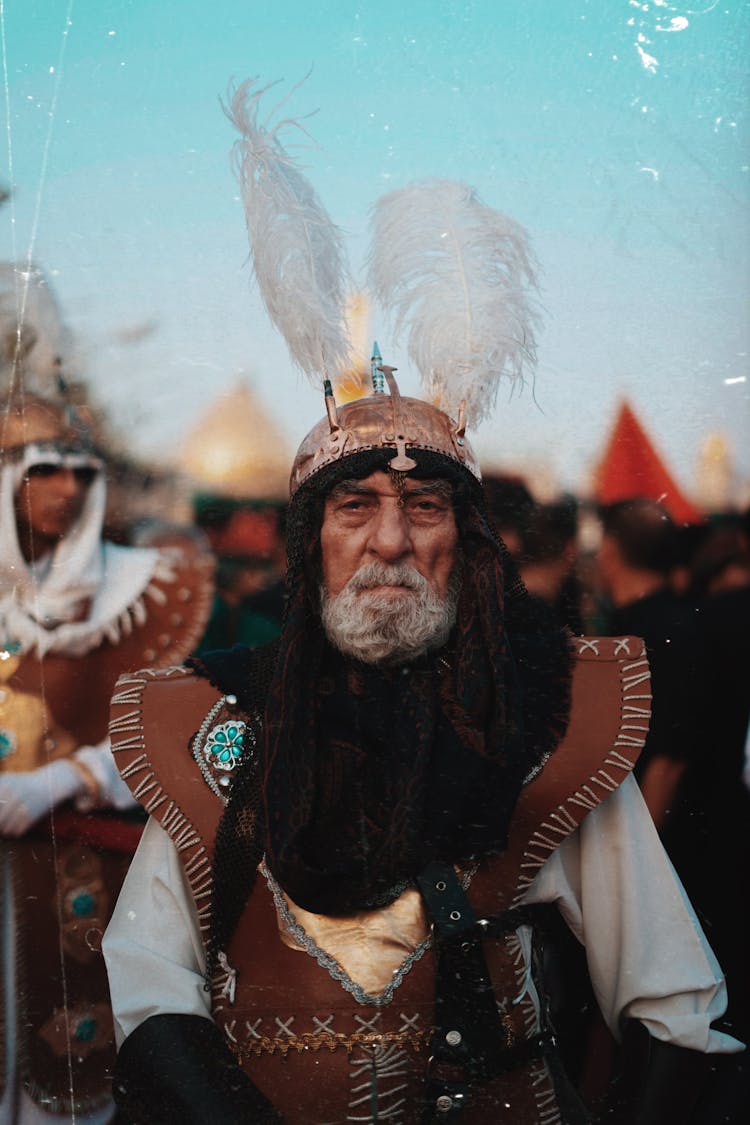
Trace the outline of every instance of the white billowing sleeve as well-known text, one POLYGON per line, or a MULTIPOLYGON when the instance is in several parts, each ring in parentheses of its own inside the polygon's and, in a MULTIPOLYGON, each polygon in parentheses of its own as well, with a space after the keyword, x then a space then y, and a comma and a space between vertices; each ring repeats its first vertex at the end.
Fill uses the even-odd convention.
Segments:
POLYGON ((210 1018, 210 997, 204 989, 204 953, 195 906, 178 854, 168 835, 152 817, 148 822, 130 867, 102 943, 109 981, 117 1047, 141 1023, 151 1016, 159 1014, 191 1014, 210 1018))
POLYGON ((726 1011, 726 989, 722 972, 661 843, 635 780, 630 776, 582 821, 580 826, 545 863, 523 899, 527 902, 556 902, 569 926, 586 948, 590 977, 599 1004, 609 1028, 619 1040, 623 1019, 639 1018, 656 1039, 707 1053, 735 1053, 743 1046, 730 1036, 710 1028, 710 1023, 726 1011))

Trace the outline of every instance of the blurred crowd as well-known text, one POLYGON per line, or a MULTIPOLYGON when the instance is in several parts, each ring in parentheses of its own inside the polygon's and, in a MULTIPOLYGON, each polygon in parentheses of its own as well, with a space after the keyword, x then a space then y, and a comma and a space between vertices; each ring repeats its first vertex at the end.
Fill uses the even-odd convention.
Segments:
MULTIPOLYGON (((635 771, 656 826, 727 975, 729 994, 728 1023, 745 1042, 750 1032, 750 970, 746 956, 750 935, 744 907, 750 887, 750 797, 748 760, 750 708, 750 650, 746 642, 750 620, 750 510, 717 513, 695 523, 677 524, 663 503, 638 496, 599 507, 564 495, 552 503, 536 503, 522 479, 490 477, 486 482, 489 508, 531 594, 553 605, 561 621, 577 634, 641 637, 645 643, 652 672, 652 717, 649 735, 635 771)), ((581 951, 561 929, 550 974, 556 977, 557 1021, 571 1071, 593 1099, 604 1086, 612 1046, 586 985, 581 951)), ((736 1061, 725 1064, 733 1073, 720 1076, 728 1097, 748 1096, 747 1065, 736 1061)), ((715 1103, 707 1120, 723 1120, 715 1103)))

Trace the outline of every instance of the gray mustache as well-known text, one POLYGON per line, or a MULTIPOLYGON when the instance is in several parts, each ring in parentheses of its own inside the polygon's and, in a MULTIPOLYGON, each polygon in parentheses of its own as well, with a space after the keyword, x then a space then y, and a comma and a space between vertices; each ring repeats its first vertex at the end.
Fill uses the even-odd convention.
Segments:
POLYGON ((353 590, 364 590, 380 586, 401 586, 414 590, 423 590, 427 585, 427 581, 421 574, 412 567, 406 564, 398 564, 390 565, 377 562, 372 562, 361 567, 348 582, 347 587, 353 590))

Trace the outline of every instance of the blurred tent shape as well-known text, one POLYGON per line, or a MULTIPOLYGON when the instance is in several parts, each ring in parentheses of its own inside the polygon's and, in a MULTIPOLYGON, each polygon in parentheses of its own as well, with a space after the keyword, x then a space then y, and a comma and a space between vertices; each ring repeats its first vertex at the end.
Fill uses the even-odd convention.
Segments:
POLYGON ((683 494, 630 405, 622 401, 603 454, 595 471, 593 492, 595 500, 600 506, 638 497, 661 502, 676 523, 702 523, 704 518, 700 510, 683 494))
POLYGON ((241 381, 232 389, 221 394, 184 440, 179 459, 180 469, 200 492, 241 500, 286 500, 288 493, 288 477, 292 458, 281 432, 246 382, 241 381))
POLYGON ((715 432, 707 435, 702 444, 697 462, 698 497, 704 510, 711 512, 720 512, 729 509, 732 505, 734 487, 734 472, 729 447, 722 433, 715 432))

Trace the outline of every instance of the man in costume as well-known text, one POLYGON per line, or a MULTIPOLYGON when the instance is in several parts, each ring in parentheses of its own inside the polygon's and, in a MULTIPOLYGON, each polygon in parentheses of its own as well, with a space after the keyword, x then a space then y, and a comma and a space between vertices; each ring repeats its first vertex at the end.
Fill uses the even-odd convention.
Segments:
POLYGON ((153 815, 104 942, 121 1047, 116 1095, 136 1121, 199 1120, 202 1105, 216 1122, 276 1120, 293 1122, 404 1121, 458 1119, 517 1123, 579 1120, 561 1081, 534 971, 541 904, 555 902, 589 953, 590 970, 608 1022, 618 1037, 626 1020, 640 1021, 659 1042, 701 1052, 733 1050, 738 1044, 709 1027, 725 1006, 721 973, 667 863, 630 772, 646 732, 649 678, 640 640, 629 638, 576 641, 567 735, 568 639, 534 609, 486 520, 476 461, 454 422, 432 406, 400 397, 392 380, 390 393, 351 403, 314 430, 300 448, 291 480, 289 610, 279 645, 205 656, 191 672, 139 673, 121 679, 113 724, 129 713, 136 736, 113 745, 121 769, 153 815), (388 436, 403 429, 413 436, 404 453, 388 436))
MULTIPOLYGON (((56 1121, 106 1122, 112 1118, 111 1072, 114 1061, 113 1025, 100 942, 123 876, 143 828, 143 817, 114 767, 107 731, 109 701, 118 675, 131 666, 172 664, 192 651, 205 625, 212 593, 210 559, 185 561, 175 552, 120 547, 102 540, 106 490, 104 462, 80 413, 53 379, 30 390, 32 379, 17 356, 12 379, 0 416, 0 795, 2 948, 0 1112, 1 1123, 56 1121)), ((34 340, 26 329, 24 347, 28 355, 34 340)))
MULTIPOLYGON (((630 772, 646 735, 650 695, 642 642, 634 638, 573 641, 526 592, 487 517, 478 463, 466 437, 467 405, 480 418, 490 376, 532 350, 528 319, 518 313, 530 263, 520 227, 482 204, 465 185, 441 182, 384 196, 372 260, 373 290, 413 320, 410 351, 426 369, 430 390, 448 408, 451 377, 461 384, 455 412, 400 394, 391 367, 375 362, 372 395, 337 408, 331 384, 325 383, 326 416, 303 440, 292 468, 287 526, 287 602, 281 636, 266 647, 203 654, 186 668, 122 676, 112 707, 112 749, 122 775, 151 816, 104 940, 119 1046, 114 1097, 132 1122, 318 1125, 347 1122, 555 1125, 585 1121, 584 1110, 561 1072, 540 974, 543 918, 556 905, 587 950, 595 989, 610 1026, 650 1055, 649 1104, 666 1092, 672 1114, 647 1120, 687 1120, 692 1084, 664 1082, 664 1071, 687 1053, 693 1074, 704 1053, 740 1051, 742 1045, 710 1026, 726 1006, 722 973, 669 866, 630 772)), ((232 99, 232 117, 242 132, 241 175, 256 274, 267 307, 302 369, 323 372, 337 367, 341 309, 336 238, 315 196, 272 132, 257 123, 259 92, 246 83, 232 99)))

